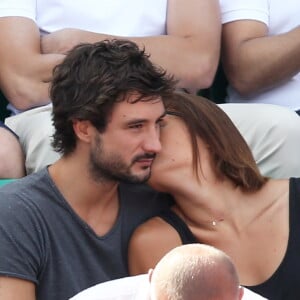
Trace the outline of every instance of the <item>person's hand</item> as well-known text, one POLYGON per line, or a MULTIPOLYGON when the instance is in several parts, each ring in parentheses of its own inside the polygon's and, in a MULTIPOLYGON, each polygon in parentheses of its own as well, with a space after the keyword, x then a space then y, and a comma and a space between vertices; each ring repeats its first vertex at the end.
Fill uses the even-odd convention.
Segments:
POLYGON ((43 54, 57 53, 61 54, 65 54, 75 46, 79 44, 80 43, 84 42, 84 37, 88 32, 78 29, 69 28, 65 28, 54 32, 44 36, 41 39, 41 50, 43 54))

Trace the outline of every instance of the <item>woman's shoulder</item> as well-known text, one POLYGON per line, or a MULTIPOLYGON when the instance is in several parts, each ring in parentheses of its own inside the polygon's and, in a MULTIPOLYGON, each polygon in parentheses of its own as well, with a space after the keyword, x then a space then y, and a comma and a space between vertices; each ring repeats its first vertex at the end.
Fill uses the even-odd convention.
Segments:
POLYGON ((165 242, 162 244, 181 244, 180 238, 176 230, 160 217, 156 216, 156 217, 151 218, 136 228, 133 234, 131 239, 131 243, 140 247, 144 245, 151 246, 157 246, 158 243, 165 242))
POLYGON ((130 274, 134 275, 147 272, 151 268, 153 268, 162 256, 175 247, 181 245, 181 241, 179 236, 176 230, 162 219, 158 217, 153 217, 142 224, 135 230, 130 240, 128 252, 130 274))

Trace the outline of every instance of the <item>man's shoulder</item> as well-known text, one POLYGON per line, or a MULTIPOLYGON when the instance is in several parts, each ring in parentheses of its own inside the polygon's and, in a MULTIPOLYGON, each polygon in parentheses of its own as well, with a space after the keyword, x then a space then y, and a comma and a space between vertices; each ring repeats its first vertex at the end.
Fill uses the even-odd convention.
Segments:
POLYGON ((39 183, 39 182, 43 183, 44 182, 45 183, 46 178, 50 178, 48 172, 46 168, 43 169, 37 172, 23 177, 18 179, 16 179, 5 185, 0 188, 0 192, 3 192, 7 193, 15 191, 20 189, 27 188, 31 185, 34 185, 39 183))
POLYGON ((120 183, 119 188, 120 192, 124 194, 125 195, 129 195, 133 196, 135 195, 139 197, 140 195, 145 196, 153 197, 157 197, 160 193, 152 189, 151 187, 146 184, 136 184, 124 183, 120 183))
POLYGON ((159 193, 144 185, 132 185, 122 184, 119 189, 120 209, 120 216, 123 221, 123 228, 129 228, 130 233, 137 226, 144 222, 148 219, 156 215, 170 205, 168 201, 165 199, 163 194, 159 193))
POLYGON ((125 194, 125 195, 129 194, 128 195, 140 197, 141 195, 146 197, 153 198, 165 199, 170 201, 171 197, 168 194, 156 191, 148 185, 146 184, 136 184, 124 183, 120 183, 119 188, 120 192, 125 194))
POLYGON ((154 190, 146 184, 126 184, 122 183, 120 186, 119 193, 121 202, 125 201, 126 205, 130 205, 137 208, 142 207, 152 206, 164 208, 170 205, 172 201, 171 197, 167 194, 161 193, 154 190))
POLYGON ((46 169, 43 170, 13 181, 1 187, 0 188, 0 202, 3 203, 9 202, 13 205, 16 200, 19 204, 23 201, 29 200, 33 200, 37 197, 42 198, 46 198, 51 188, 50 179, 49 175, 46 169))

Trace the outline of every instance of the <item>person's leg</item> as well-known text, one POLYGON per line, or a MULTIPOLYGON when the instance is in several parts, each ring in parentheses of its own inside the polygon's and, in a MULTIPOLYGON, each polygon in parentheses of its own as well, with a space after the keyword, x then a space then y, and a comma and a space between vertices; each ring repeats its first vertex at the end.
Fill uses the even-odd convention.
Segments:
POLYGON ((24 152, 23 152, 17 136, 11 131, 2 123, 0 123, 0 159, 1 163, 0 164, 0 179, 7 178, 19 178, 25 176, 24 152))
POLYGON ((53 150, 51 146, 51 137, 53 133, 53 128, 51 118, 51 113, 52 109, 51 106, 45 106, 39 108, 33 109, 12 117, 6 119, 5 123, 16 132, 20 139, 21 144, 26 156, 25 161, 26 173, 29 174, 35 172, 56 161, 61 156, 53 150))
POLYGON ((288 109, 279 106, 264 104, 221 104, 220 106, 229 116, 240 131, 252 150, 257 163, 263 175, 275 178, 279 178, 300 177, 300 161, 299 157, 300 149, 300 118, 296 113, 288 109))

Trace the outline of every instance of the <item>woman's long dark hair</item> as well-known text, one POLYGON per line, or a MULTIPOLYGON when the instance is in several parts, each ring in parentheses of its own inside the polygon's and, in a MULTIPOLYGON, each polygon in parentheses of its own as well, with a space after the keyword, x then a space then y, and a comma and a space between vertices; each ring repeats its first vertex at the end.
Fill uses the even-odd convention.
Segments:
POLYGON ((180 92, 176 92, 166 103, 167 112, 173 115, 180 117, 186 125, 190 134, 193 155, 194 167, 195 172, 198 174, 199 159, 199 151, 197 138, 200 138, 207 145, 210 150, 213 165, 216 175, 220 178, 228 177, 236 186, 240 187, 245 191, 251 192, 260 189, 268 179, 261 175, 250 149, 241 134, 224 111, 211 101, 202 97, 180 92))

